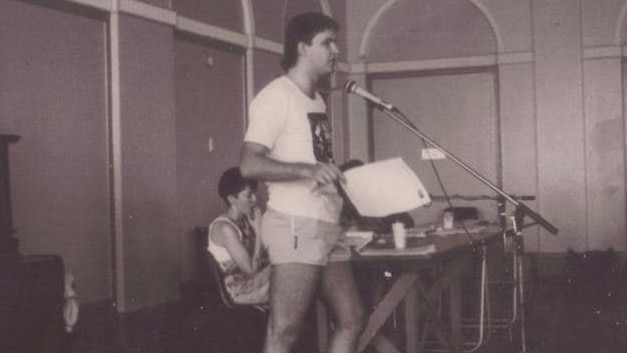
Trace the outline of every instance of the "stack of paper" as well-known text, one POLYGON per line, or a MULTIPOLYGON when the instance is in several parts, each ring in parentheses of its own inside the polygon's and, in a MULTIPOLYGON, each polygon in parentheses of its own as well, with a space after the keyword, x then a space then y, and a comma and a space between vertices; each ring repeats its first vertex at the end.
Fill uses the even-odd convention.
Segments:
POLYGON ((386 247, 375 247, 367 246, 362 249, 358 254, 365 256, 391 256, 426 255, 431 254, 436 252, 436 248, 434 244, 425 244, 427 245, 415 246, 409 246, 404 249, 396 249, 392 246, 386 247))
POLYGON ((429 195, 421 182, 411 168, 399 157, 368 164, 348 170, 344 174, 347 181, 344 187, 346 193, 360 214, 367 217, 384 217, 392 214, 410 211, 431 202, 429 195))
POLYGON ((358 252, 362 250, 362 248, 372 241, 374 234, 372 231, 350 231, 346 232, 347 244, 358 252))

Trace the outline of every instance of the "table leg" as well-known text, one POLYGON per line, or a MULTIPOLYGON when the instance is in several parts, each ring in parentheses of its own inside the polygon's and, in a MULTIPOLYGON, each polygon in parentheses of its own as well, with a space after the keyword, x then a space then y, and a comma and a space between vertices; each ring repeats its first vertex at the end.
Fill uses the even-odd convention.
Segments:
POLYGON ((405 325, 407 353, 417 353, 418 347, 418 309, 417 311, 418 299, 417 290, 416 286, 412 286, 408 291, 404 301, 405 307, 405 325))
POLYGON ((419 294, 419 301, 422 305, 419 311, 421 315, 424 319, 420 334, 419 348, 423 347, 429 333, 433 334, 439 343, 451 352, 458 352, 461 346, 461 275, 470 258, 466 257, 459 257, 451 261, 444 266, 442 271, 436 275, 437 279, 427 288, 423 283, 418 283, 417 287, 419 294), (449 316, 451 320, 451 327, 447 331, 447 325, 442 321, 439 303, 442 295, 448 288, 450 296, 449 316))
POLYGON ((461 347, 461 274, 457 274, 451 282, 449 304, 450 302, 450 310, 449 315, 451 323, 451 339, 450 337, 452 352, 458 352, 461 347))
MULTIPOLYGON (((370 316, 365 329, 359 339, 357 353, 363 352, 368 344, 377 336, 378 332, 400 302, 406 295, 408 291, 414 287, 414 284, 417 280, 419 276, 415 273, 402 273, 370 316)), ((376 348, 384 348, 379 351, 393 351, 385 348, 392 344, 388 342, 385 344, 378 344, 376 348)), ((386 338, 378 337, 376 342, 380 342, 386 338)))
POLYGON ((375 335, 370 343, 376 350, 380 352, 391 353, 401 353, 388 339, 380 335, 375 335))

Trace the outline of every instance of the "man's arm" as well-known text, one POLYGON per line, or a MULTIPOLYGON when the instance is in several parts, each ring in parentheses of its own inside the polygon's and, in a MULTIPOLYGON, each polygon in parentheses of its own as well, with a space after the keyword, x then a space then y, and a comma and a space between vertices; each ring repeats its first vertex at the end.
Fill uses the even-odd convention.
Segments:
POLYGON ((319 163, 315 164, 303 163, 290 163, 278 161, 269 157, 269 149, 261 144, 250 142, 245 142, 242 151, 240 161, 240 169, 243 176, 247 178, 251 178, 264 181, 287 181, 305 179, 309 179, 320 185, 324 185, 332 183, 336 181, 345 181, 344 176, 336 165, 328 163, 319 163))

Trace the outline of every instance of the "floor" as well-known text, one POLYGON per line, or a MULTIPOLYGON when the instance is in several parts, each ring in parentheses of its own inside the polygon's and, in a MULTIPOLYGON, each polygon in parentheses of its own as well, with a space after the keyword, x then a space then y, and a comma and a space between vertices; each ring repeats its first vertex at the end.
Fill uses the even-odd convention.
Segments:
MULTIPOLYGON (((524 351, 532 353, 592 352, 601 353, 627 352, 627 273, 617 261, 605 261, 603 257, 572 255, 560 275, 544 276, 530 273, 526 282, 526 336, 524 351)), ((182 288, 182 300, 162 310, 139 323, 117 318, 106 319, 106 314, 79 322, 77 329, 71 336, 68 353, 168 353, 173 352, 200 353, 259 352, 263 336, 264 316, 256 312, 233 312, 216 305, 216 298, 211 299, 192 284, 182 288)), ((487 341, 475 352, 482 353, 493 353, 522 352, 519 327, 513 326, 510 330, 494 327, 486 332, 487 341)), ((504 313, 505 317, 511 315, 510 305, 511 293, 506 285, 496 283, 490 293, 491 303, 490 310, 494 317, 504 313)), ((309 315, 302 339, 294 352, 305 353, 317 353, 315 322, 313 311, 309 315)), ((402 346, 402 337, 395 334, 396 325, 392 321, 385 326, 388 334, 402 346)), ((477 330, 470 329, 464 333, 472 340, 477 336, 477 330)), ((464 300, 469 302, 474 299, 471 290, 464 300)))

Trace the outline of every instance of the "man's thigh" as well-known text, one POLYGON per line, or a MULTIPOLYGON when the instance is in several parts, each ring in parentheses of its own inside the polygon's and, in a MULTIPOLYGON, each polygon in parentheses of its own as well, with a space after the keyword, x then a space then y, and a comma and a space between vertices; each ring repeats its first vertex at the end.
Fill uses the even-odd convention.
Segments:
POLYGON ((308 264, 289 263, 283 264, 273 265, 271 277, 270 297, 271 305, 271 315, 270 319, 272 323, 281 325, 300 324, 310 305, 316 292, 319 282, 322 267, 308 264))
POLYGON ((339 320, 354 320, 357 316, 361 315, 363 308, 362 302, 354 279, 352 269, 348 261, 339 261, 337 262, 329 262, 324 268, 321 273, 321 281, 322 295, 325 301, 334 312, 339 320))

